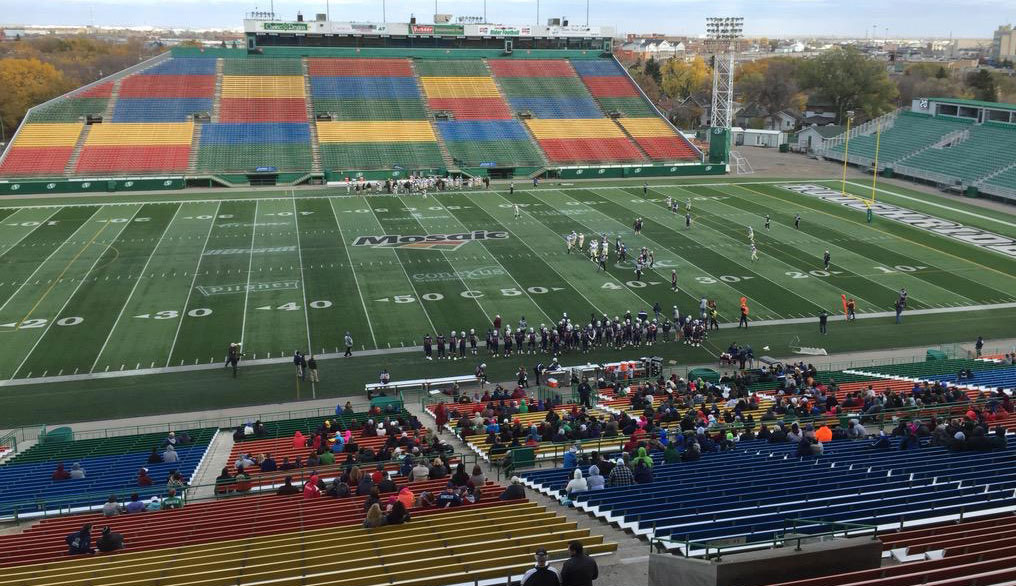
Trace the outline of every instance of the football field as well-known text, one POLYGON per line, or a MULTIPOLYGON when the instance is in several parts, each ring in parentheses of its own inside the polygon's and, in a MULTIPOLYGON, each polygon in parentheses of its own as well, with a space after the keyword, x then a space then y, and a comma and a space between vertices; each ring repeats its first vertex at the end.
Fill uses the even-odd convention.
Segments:
MULTIPOLYGON (((17 379, 219 363, 230 342, 241 342, 247 359, 280 358, 299 350, 316 354, 342 352, 347 330, 357 351, 419 346, 424 335, 475 329, 481 338, 497 313, 511 326, 523 315, 531 326, 556 323, 564 313, 583 324, 591 317, 649 310, 659 301, 667 317, 674 307, 697 314, 700 297, 716 300, 721 322, 737 322, 740 297, 747 298, 752 320, 769 322, 842 313, 841 294, 856 299, 858 314, 891 311, 901 287, 909 292, 908 310, 942 310, 944 319, 963 319, 959 309, 1016 302, 1016 224, 1011 216, 960 204, 937 207, 885 193, 893 203, 914 213, 866 220, 864 210, 831 200, 839 183, 798 181, 739 183, 732 179, 714 183, 656 184, 648 186, 544 185, 534 189, 446 192, 434 196, 346 195, 345 189, 248 194, 230 192, 205 199, 193 193, 36 203, 27 198, 0 206, 0 379, 17 379), (582 232, 587 246, 592 235, 620 236, 633 257, 642 246, 654 252, 655 265, 637 281, 630 261, 619 264, 612 253, 606 272, 599 272, 585 251, 566 252, 565 235, 582 232), (751 261, 747 227, 752 227, 760 259, 751 261), (645 220, 641 235, 635 236, 631 225, 638 216, 645 220), (677 215, 665 207, 668 195, 681 204, 677 215), (671 270, 678 271, 678 292, 671 290, 671 270), (686 228, 684 212, 690 200, 692 221, 686 228), (822 267, 825 249, 832 255, 829 269, 822 267)), ((852 184, 850 191, 867 195, 870 188, 852 184)))

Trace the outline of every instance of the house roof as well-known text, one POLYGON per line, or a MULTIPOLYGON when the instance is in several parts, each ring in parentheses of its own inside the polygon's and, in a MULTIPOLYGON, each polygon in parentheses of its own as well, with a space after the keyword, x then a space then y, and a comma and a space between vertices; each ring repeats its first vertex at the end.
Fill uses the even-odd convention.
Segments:
POLYGON ((826 126, 831 125, 835 122, 834 118, 827 117, 819 115, 814 116, 810 116, 803 119, 802 122, 806 125, 826 126))
POLYGON ((830 124, 822 126, 820 125, 811 126, 802 130, 802 132, 806 130, 813 130, 821 136, 826 139, 835 137, 843 133, 845 130, 843 126, 830 124))

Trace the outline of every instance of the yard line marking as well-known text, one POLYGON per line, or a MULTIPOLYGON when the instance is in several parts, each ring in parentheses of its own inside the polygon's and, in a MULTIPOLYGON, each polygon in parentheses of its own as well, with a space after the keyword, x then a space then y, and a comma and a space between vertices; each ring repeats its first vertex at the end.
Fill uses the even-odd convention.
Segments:
MULTIPOLYGON (((436 335, 438 331, 431 318, 422 299, 407 272, 403 263, 399 262, 397 264, 401 267, 406 278, 414 292, 415 298, 421 300, 419 304, 430 324, 433 331, 436 335)), ((364 202, 371 211, 372 215, 380 228, 384 231, 384 227, 376 213, 373 206, 368 203, 364 197, 364 202)), ((392 248, 392 255, 397 258, 397 251, 392 248)), ((361 197, 365 196, 357 196, 361 197)))
MULTIPOLYGON (((23 241, 23 240, 36 231, 41 227, 45 226, 50 219, 59 212, 61 208, 57 208, 44 219, 40 221, 38 225, 34 227, 23 235, 16 241, 8 245, 7 247, 0 250, 0 257, 10 251, 23 241)), ((22 210, 19 210, 3 219, 5 220, 9 220, 22 210)))
MULTIPOLYGON (((607 314, 583 294, 581 287, 573 286, 573 287, 586 302, 598 312, 596 313, 607 314)), ((501 222, 498 220, 506 230, 511 233, 530 250, 536 255, 536 251, 522 238, 509 228, 507 223, 501 222)), ((552 270, 566 283, 572 283, 569 279, 565 278, 551 263, 544 263, 552 270)), ((527 211, 521 210, 535 222, 549 230, 551 229, 537 220, 527 211)), ((499 193, 498 195, 507 203, 512 203, 512 202, 499 193)), ((617 279, 612 276, 611 277, 616 281, 617 279)), ((471 200, 472 202, 472 197, 467 196, 471 200)), ((488 215, 494 216, 488 212, 488 215)))
MULTIPOLYGON (((965 210, 930 201, 924 200, 881 188, 877 188, 876 191, 904 199, 932 206, 984 220, 987 220, 1007 226, 1016 228, 1016 223, 1011 222, 965 210)), ((865 190, 870 190, 870 186, 861 185, 848 180, 847 184, 865 190)), ((826 182, 832 182, 835 180, 826 180, 826 182)))
POLYGON ((260 202, 256 201, 255 206, 254 217, 252 231, 250 254, 245 291, 243 315, 241 329, 241 334, 239 342, 240 348, 242 353, 242 345, 244 340, 249 294, 250 277, 252 269, 254 245, 258 222, 257 218, 260 202))
POLYGON ((327 205, 331 210, 336 223, 340 243, 347 257, 350 269, 354 279, 354 283, 364 311, 374 347, 378 347, 369 312, 367 310, 361 289, 358 282, 358 278, 347 246, 346 246, 341 227, 339 224, 337 213, 330 200, 327 205))
POLYGON ((306 287, 302 254, 299 225, 299 213, 296 206, 295 190, 293 190, 294 196, 292 201, 293 209, 293 216, 295 227, 295 231, 297 242, 297 247, 299 266, 301 278, 301 290, 303 301, 303 308, 307 340, 307 352, 313 354, 313 348, 311 340, 306 292, 306 287))
MULTIPOLYGON (((64 303, 55 315, 58 316, 64 311, 76 294, 82 285, 86 282, 88 275, 92 272, 99 262, 117 239, 115 236, 109 242, 101 254, 97 255, 96 259, 79 281, 64 303)), ((20 370, 25 364, 48 333, 57 320, 53 319, 48 322, 45 328, 24 358, 12 374, 11 379, 15 378, 20 370)), ((122 233, 127 226, 132 222, 134 218, 143 206, 139 206, 131 216, 130 220, 121 224, 117 236, 122 233)), ((101 234, 112 222, 107 221, 96 235, 101 234)), ((75 260, 81 253, 75 256, 75 260)), ((90 241, 94 241, 95 237, 90 241)))
POLYGON ((167 358, 166 367, 169 367, 182 325, 192 292, 195 287, 197 278, 200 272, 200 266, 204 256, 204 252, 207 247, 211 233, 216 223, 221 207, 221 201, 217 206, 215 211, 209 222, 209 227, 204 244, 198 256, 198 260, 193 275, 186 299, 179 314, 180 318, 178 324, 167 358))
MULTIPOLYGON (((0 312, 11 302, 32 279, 48 262, 56 253, 60 251, 62 247, 70 242, 67 241, 57 246, 37 267, 28 277, 0 307, 0 312)), ((78 229, 73 232, 68 238, 72 237, 80 231, 90 224, 91 219, 98 213, 102 206, 99 206, 94 213, 85 220, 78 229)))
POLYGON ((142 280, 151 262, 169 229, 175 220, 180 210, 183 206, 179 205, 173 216, 166 226, 161 236, 149 256, 144 266, 135 282, 116 319, 98 353, 89 372, 93 372, 128 306, 142 280))

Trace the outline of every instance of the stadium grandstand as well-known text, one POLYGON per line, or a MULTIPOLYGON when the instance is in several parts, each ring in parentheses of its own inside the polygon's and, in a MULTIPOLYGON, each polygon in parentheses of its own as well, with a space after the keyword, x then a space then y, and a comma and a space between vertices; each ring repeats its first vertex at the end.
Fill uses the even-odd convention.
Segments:
POLYGON ((324 21, 311 23, 247 19, 247 49, 180 47, 31 109, 0 161, 0 183, 6 192, 162 189, 195 186, 321 183, 355 177, 386 180, 415 174, 506 178, 599 176, 604 177, 680 175, 723 173, 725 160, 711 161, 665 119, 610 53, 612 30, 589 28, 520 29, 458 24, 435 31, 405 24, 387 24, 380 28, 324 21), (559 39, 568 49, 540 41, 543 35, 559 39))
POLYGON ((828 159, 848 162, 871 171, 876 166, 876 146, 878 173, 888 177, 899 176, 933 184, 943 189, 974 195, 981 193, 1009 200, 1016 200, 1016 105, 960 99, 922 98, 914 101, 909 109, 901 109, 865 123, 847 133, 831 139, 817 154, 828 159))

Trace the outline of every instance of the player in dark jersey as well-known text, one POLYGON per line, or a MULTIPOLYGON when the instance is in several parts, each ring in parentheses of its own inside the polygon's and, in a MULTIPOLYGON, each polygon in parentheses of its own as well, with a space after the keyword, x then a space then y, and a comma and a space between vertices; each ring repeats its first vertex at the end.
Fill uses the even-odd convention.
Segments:
POLYGON ((423 347, 425 355, 426 360, 432 360, 432 345, 433 341, 431 336, 432 335, 428 334, 423 337, 423 347))
POLYGON ((446 339, 444 335, 439 333, 437 336, 437 359, 447 358, 446 351, 446 339))

